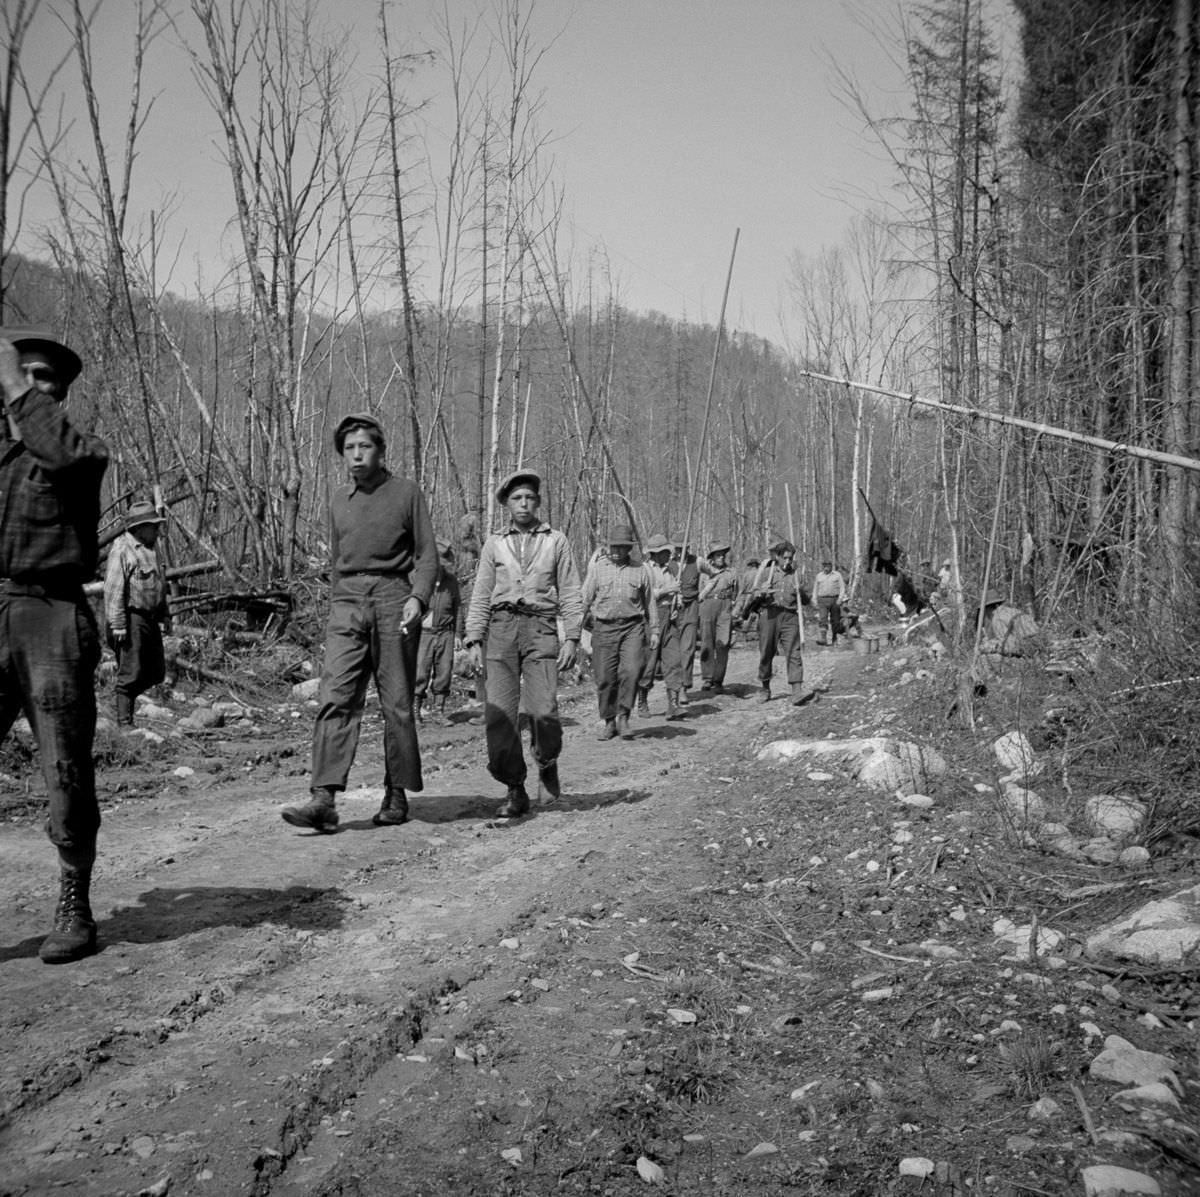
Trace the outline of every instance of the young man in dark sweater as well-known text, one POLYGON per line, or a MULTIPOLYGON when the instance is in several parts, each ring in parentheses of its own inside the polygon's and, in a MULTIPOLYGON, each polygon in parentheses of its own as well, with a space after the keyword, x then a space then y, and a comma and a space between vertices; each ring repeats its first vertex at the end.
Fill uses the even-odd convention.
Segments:
POLYGON ((375 416, 358 412, 340 420, 333 441, 350 474, 350 485, 339 488, 331 499, 330 532, 333 585, 312 751, 311 799, 305 804, 283 808, 281 817, 291 825, 329 833, 337 829, 336 795, 344 789, 357 746, 368 679, 374 677, 384 720, 385 792, 382 807, 373 820, 376 825, 402 824, 408 820, 407 794, 424 788, 412 699, 422 616, 428 607, 438 567, 436 542, 426 502, 415 482, 391 474, 384 465, 385 437, 375 416))

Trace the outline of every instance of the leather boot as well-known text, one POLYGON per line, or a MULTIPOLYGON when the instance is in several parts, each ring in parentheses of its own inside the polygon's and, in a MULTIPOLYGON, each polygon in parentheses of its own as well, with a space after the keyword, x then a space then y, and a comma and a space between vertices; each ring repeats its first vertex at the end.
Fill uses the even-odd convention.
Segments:
POLYGON ((791 696, 790 701, 792 705, 798 706, 803 704, 812 698, 815 693, 811 687, 804 683, 800 682, 791 684, 791 696))
POLYGON ((60 893, 51 932, 40 946, 39 955, 44 964, 59 964, 72 962, 94 953, 96 949, 96 925, 90 909, 89 891, 92 866, 90 860, 85 864, 79 859, 73 864, 66 862, 67 852, 60 850, 60 893))
POLYGON ((312 789, 312 798, 306 804, 286 807, 281 812, 281 817, 292 826, 311 829, 319 832, 332 834, 338 826, 338 816, 335 806, 335 791, 327 788, 312 789))
POLYGON ((622 712, 617 716, 616 723, 616 734, 622 739, 628 739, 632 738, 629 724, 629 716, 627 712, 622 712))
POLYGON ((769 683, 763 683, 760 693, 757 700, 764 703, 770 701, 771 696, 769 683))
POLYGON ((554 799, 561 797, 561 788, 558 770, 557 761, 552 761, 539 766, 539 785, 544 794, 554 799))
POLYGON ((636 709, 639 716, 649 717, 650 713, 648 702, 648 688, 639 687, 637 691, 636 709))
POLYGON ((447 695, 440 695, 437 700, 436 713, 439 722, 445 722, 447 717, 446 710, 447 695))
POLYGON ((686 689, 682 688, 676 692, 677 704, 681 707, 685 707, 689 705, 689 700, 686 689))
POLYGON ((133 726, 133 719, 134 701, 132 697, 118 692, 115 696, 115 716, 118 727, 128 728, 133 726))
POLYGON ((607 720, 603 728, 597 736, 598 741, 605 741, 617 738, 618 734, 616 723, 614 720, 607 720))
POLYGON ((497 817, 505 818, 518 817, 527 813, 530 808, 530 801, 523 784, 518 784, 509 787, 505 801, 497 812, 497 817))
POLYGON ((405 824, 408 820, 409 810, 407 797, 403 788, 398 790, 386 793, 379 811, 372 817, 372 821, 375 826, 385 826, 405 824))
POLYGON ((666 718, 671 719, 679 717, 681 712, 677 702, 678 692, 674 690, 667 690, 667 697, 666 718))

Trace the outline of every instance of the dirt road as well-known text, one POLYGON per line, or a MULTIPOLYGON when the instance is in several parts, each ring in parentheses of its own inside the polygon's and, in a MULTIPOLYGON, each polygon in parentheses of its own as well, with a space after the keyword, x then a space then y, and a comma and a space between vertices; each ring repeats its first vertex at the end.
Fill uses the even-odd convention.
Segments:
MULTIPOLYGON (((586 687, 568 696, 563 799, 511 824, 491 820, 503 794, 482 768, 482 728, 467 721, 423 732, 427 785, 404 828, 373 827, 381 765, 377 732, 365 735, 336 836, 311 835, 283 825, 277 808, 304 793, 308 719, 297 718, 245 753, 236 778, 215 738, 162 760, 159 790, 151 800, 115 801, 110 777, 94 894, 102 951, 84 963, 51 969, 35 957, 54 902, 52 852, 32 819, 0 831, 4 930, 0 945, 0 1016, 5 1047, 0 1078, 0 1189, 5 1193, 127 1193, 508 1192, 519 1172, 481 1128, 527 1123, 555 1088, 575 1077, 586 1103, 586 1057, 603 1054, 614 1014, 589 1000, 589 986, 621 1004, 622 966, 607 952, 565 994, 563 976, 587 962, 582 929, 636 923, 638 896, 683 894, 710 879, 715 865, 691 830, 734 762, 767 734, 798 731, 812 716, 778 698, 765 706, 753 701, 752 653, 733 653, 730 693, 692 705, 683 720, 635 720, 636 739, 597 744, 594 700, 586 687), (518 1034, 541 1051, 511 1075, 487 1025, 497 1008, 519 1019, 518 1034), (195 772, 175 776, 180 759, 195 772)), ((861 658, 837 655, 837 669, 854 673, 861 658)))

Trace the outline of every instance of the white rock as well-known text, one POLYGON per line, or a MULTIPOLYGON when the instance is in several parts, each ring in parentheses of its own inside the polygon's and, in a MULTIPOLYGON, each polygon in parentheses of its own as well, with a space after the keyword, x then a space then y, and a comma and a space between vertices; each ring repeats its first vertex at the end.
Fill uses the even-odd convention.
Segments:
POLYGON ((211 708, 197 707, 180 721, 180 727, 187 729, 210 729, 223 727, 225 723, 225 717, 222 713, 211 708))
POLYGON ((1123 849, 1117 857, 1117 862, 1122 868, 1131 869, 1137 869, 1145 867, 1150 863, 1151 855, 1148 849, 1143 846, 1135 845, 1123 849))
POLYGON ((1120 853, 1116 844, 1111 840, 1105 837, 1100 837, 1088 841, 1080 845, 1080 849, 1085 858, 1097 864, 1114 864, 1117 860, 1120 853))
POLYGON ((912 777, 896 755, 883 751, 872 754, 857 771, 857 779, 869 788, 882 792, 893 792, 902 788, 906 788, 912 784, 912 777))
POLYGON ((182 780, 189 778, 195 775, 195 770, 188 766, 180 766, 173 770, 173 776, 182 780))
POLYGON ((293 698, 301 701, 316 698, 320 685, 320 678, 310 678, 293 685, 291 692, 293 698))
POLYGON ((878 751, 890 751, 894 749, 895 742, 883 737, 864 738, 843 740, 784 740, 771 742, 758 751, 755 758, 761 761, 790 760, 803 755, 844 757, 849 759, 867 757, 878 751))
POLYGON ((169 709, 147 701, 138 703, 136 707, 136 715, 140 718, 163 721, 173 721, 175 717, 174 713, 169 709))
POLYGON ((1031 1106, 1027 1116, 1029 1120, 1047 1122, 1059 1117, 1062 1113, 1062 1106, 1053 1099, 1048 1097, 1042 1097, 1031 1106))
POLYGON ((1080 1170, 1086 1197, 1161 1197, 1161 1188, 1155 1180, 1147 1175, 1114 1165, 1094 1165, 1080 1170))
POLYGON ((1118 841, 1130 840, 1138 834, 1147 816, 1145 805, 1132 797, 1124 795, 1095 795, 1085 799, 1084 814, 1094 832, 1118 841))
POLYGON ((1046 803, 1036 792, 1011 784, 1002 791, 1002 802, 1018 826, 1037 825, 1044 820, 1046 813, 1046 803))
POLYGON ((1039 956, 1051 954, 1059 950, 1066 940, 1062 933, 1045 926, 1038 926, 1036 936, 1036 943, 1034 947, 1034 929, 1032 924, 1015 925, 1010 919, 1002 918, 993 922, 992 931, 998 941, 1009 946, 1013 950, 1012 955, 1019 959, 1025 960, 1031 958, 1031 946, 1034 953, 1039 956))
POLYGON ((908 1157, 899 1162, 899 1175, 904 1176, 911 1176, 924 1179, 932 1175, 936 1167, 932 1160, 922 1157, 908 1157))
POLYGON ((921 794, 910 794, 898 797, 898 800, 901 804, 915 809, 931 809, 934 805, 934 799, 929 796, 921 794))
POLYGON ((1097 931, 1086 942, 1086 954, 1092 957, 1109 956, 1121 959, 1133 959, 1149 964, 1176 964, 1200 951, 1200 884, 1165 898, 1150 902, 1133 913, 1097 931))
POLYGON ((1180 1109, 1180 1102, 1171 1088, 1161 1081, 1151 1083, 1120 1091, 1113 1096, 1112 1100, 1127 1109, 1160 1108, 1180 1109))
POLYGON ((948 768, 946 761, 936 750, 909 742, 901 742, 897 743, 895 751, 900 760, 913 772, 914 777, 921 781, 926 781, 946 775, 948 768))
POLYGON ((1028 739, 1022 732, 1015 730, 1002 736, 993 743, 993 751, 1001 767, 1011 772, 1018 772, 1024 776, 1030 777, 1035 776, 1038 764, 1034 750, 1028 739))
POLYGON ((1105 1049, 1093 1059, 1089 1067, 1089 1074, 1097 1079, 1132 1085, 1145 1085, 1158 1082, 1167 1082, 1179 1090, 1180 1086, 1175 1071, 1176 1064, 1170 1057, 1157 1053, 1142 1051, 1120 1036, 1110 1035, 1105 1040, 1105 1049))
POLYGON ((154 732, 147 728, 136 727, 129 730, 129 735, 139 737, 148 744, 153 745, 160 745, 165 743, 165 738, 161 734, 154 732))

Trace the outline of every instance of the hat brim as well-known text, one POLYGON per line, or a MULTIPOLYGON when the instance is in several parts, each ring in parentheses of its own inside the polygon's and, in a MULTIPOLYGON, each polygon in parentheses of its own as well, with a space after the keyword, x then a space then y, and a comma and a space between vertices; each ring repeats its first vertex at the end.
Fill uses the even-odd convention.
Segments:
POLYGON ((537 473, 529 471, 515 473, 504 480, 496 491, 497 500, 502 503, 506 502, 510 495, 519 485, 526 484, 540 499, 541 479, 537 473))
POLYGON ((10 341, 20 352, 41 352, 56 369, 64 386, 70 386, 82 371, 82 361, 76 353, 61 342, 47 334, 43 329, 15 328, 0 328, 0 336, 10 341))

